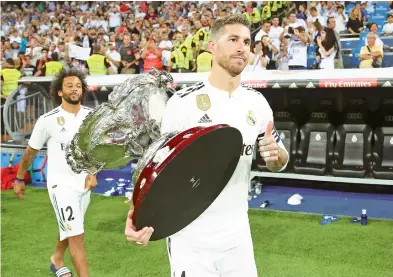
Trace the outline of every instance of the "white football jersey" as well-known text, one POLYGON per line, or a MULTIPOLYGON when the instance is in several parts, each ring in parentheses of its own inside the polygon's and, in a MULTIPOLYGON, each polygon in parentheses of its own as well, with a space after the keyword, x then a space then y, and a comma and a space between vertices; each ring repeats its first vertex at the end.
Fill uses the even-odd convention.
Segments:
POLYGON ((67 163, 65 156, 65 147, 73 138, 85 118, 91 110, 91 109, 82 105, 79 112, 75 115, 64 110, 59 106, 51 111, 39 117, 39 118, 34 128, 28 144, 32 149, 40 150, 47 142, 47 152, 48 158, 47 167, 47 184, 51 186, 57 185, 66 186, 74 190, 83 192, 85 190, 84 186, 86 173, 77 174, 73 172, 67 163))
MULTIPOLYGON (((268 123, 273 120, 272 109, 262 94, 242 84, 231 94, 213 87, 207 78, 189 87, 176 92, 169 100, 162 121, 161 132, 183 131, 198 126, 209 126, 219 124, 227 124, 241 131, 243 138, 243 152, 232 178, 219 196, 203 214, 182 230, 172 236, 176 238, 187 239, 192 246, 198 248, 218 249, 225 250, 240 244, 245 237, 250 235, 248 216, 248 191, 253 153, 259 150, 254 148, 257 140, 263 138, 268 123)), ((275 129, 273 133, 280 146, 285 149, 275 129)))

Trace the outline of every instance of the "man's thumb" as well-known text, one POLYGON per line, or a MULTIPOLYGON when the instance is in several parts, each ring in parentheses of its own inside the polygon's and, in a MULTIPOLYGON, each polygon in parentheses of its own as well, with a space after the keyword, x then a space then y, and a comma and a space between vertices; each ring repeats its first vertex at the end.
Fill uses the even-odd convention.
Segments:
POLYGON ((266 128, 265 135, 271 135, 273 130, 274 125, 273 122, 274 121, 269 121, 269 122, 266 128))

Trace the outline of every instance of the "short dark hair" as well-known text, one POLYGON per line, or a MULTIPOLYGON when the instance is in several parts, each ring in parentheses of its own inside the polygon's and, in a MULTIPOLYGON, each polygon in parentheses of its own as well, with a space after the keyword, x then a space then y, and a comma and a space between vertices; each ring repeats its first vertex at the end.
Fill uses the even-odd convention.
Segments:
POLYGON ((82 97, 81 101, 83 105, 83 103, 88 92, 88 87, 85 74, 84 74, 80 71, 76 69, 72 69, 68 70, 63 69, 57 74, 55 78, 51 83, 50 88, 52 99, 56 105, 61 105, 62 101, 62 97, 58 96, 58 91, 62 91, 62 89, 63 83, 65 78, 70 77, 76 77, 81 81, 82 87, 82 97))
POLYGON ((251 25, 249 20, 245 18, 242 14, 230 14, 228 15, 215 21, 212 27, 211 32, 211 37, 213 38, 217 38, 220 34, 224 28, 225 26, 229 25, 240 24, 250 29, 251 25))

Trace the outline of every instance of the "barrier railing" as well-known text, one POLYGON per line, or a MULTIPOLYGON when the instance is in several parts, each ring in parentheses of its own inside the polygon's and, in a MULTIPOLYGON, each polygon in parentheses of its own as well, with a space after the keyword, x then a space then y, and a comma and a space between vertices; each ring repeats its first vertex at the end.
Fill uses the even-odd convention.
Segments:
POLYGON ((6 132, 11 136, 12 140, 21 141, 31 134, 35 124, 39 117, 40 116, 48 112, 54 108, 54 106, 46 90, 42 86, 35 84, 27 86, 25 85, 20 86, 10 94, 3 106, 3 118, 6 132))

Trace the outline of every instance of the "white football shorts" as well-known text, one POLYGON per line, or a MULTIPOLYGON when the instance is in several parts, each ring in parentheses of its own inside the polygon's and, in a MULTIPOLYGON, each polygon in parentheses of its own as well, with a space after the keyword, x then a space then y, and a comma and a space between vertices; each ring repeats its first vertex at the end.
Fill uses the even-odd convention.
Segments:
POLYGON ((185 240, 169 237, 167 240, 167 247, 171 270, 171 277, 241 277, 258 277, 254 256, 254 251, 251 237, 242 242, 242 244, 228 250, 220 251, 194 249, 189 246, 185 240))
POLYGON ((62 185, 48 185, 48 191, 52 205, 54 209, 56 216, 59 228, 60 238, 60 242, 70 237, 76 236, 84 233, 84 217, 89 204, 90 200, 91 191, 84 192, 80 192, 72 190, 66 186, 62 185))

